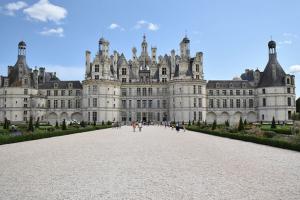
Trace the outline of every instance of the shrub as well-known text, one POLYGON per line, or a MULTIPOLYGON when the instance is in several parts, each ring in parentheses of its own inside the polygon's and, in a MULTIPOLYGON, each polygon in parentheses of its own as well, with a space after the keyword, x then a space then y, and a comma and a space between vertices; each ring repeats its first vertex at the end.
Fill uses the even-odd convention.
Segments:
POLYGON ((271 131, 264 131, 263 134, 264 137, 271 138, 275 136, 277 134, 275 132, 271 131))
MULTIPOLYGON (((102 119, 102 125, 105 125, 104 121, 102 119)), ((96 123, 94 120, 94 127, 96 123)))
MULTIPOLYGON (((96 126, 96 121, 94 121, 93 124, 93 126, 96 126)), ((105 125, 103 120, 102 123, 103 127, 105 125)))
POLYGON ((247 126, 248 123, 246 119, 244 121, 244 126, 247 126))
POLYGON ((35 128, 39 128, 39 117, 38 117, 35 124, 35 128))
POLYGON ((225 123, 225 127, 229 127, 230 125, 228 120, 226 120, 225 123))
POLYGON ((86 125, 84 121, 82 120, 80 123, 81 128, 82 127, 85 127, 86 125))
POLYGON ((113 122, 109 121, 107 123, 108 126, 112 125, 112 123, 113 122))
POLYGON ((55 128, 58 129, 59 128, 58 121, 56 121, 55 128))
POLYGON ((191 121, 189 119, 188 126, 191 126, 191 121))

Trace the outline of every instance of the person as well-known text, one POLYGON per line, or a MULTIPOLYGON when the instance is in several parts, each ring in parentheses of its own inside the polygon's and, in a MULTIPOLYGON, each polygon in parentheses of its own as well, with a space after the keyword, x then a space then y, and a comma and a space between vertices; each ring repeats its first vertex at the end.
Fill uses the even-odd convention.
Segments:
POLYGON ((142 122, 139 122, 138 126, 139 130, 140 133, 142 129, 142 122))
POLYGON ((133 132, 135 132, 136 126, 136 122, 134 121, 132 122, 133 132))
POLYGON ((182 124, 184 132, 186 131, 186 128, 184 122, 182 124))
POLYGON ((177 121, 176 126, 176 131, 179 132, 179 123, 177 121))

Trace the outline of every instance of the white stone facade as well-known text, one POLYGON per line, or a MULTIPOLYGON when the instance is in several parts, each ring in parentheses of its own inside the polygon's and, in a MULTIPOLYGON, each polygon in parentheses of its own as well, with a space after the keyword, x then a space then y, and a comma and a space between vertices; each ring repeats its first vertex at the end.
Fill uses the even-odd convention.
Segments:
POLYGON ((198 121, 212 123, 215 119, 219 125, 228 120, 231 124, 236 124, 241 118, 251 122, 270 122, 274 116, 276 121, 285 122, 290 122, 292 115, 295 111, 295 83, 294 76, 285 73, 277 61, 276 44, 273 40, 269 42, 269 61, 264 71, 254 70, 248 70, 237 79, 231 80, 221 80, 205 81, 203 73, 203 52, 197 52, 193 58, 190 54, 190 40, 185 36, 180 43, 180 55, 176 55, 173 49, 168 56, 156 56, 157 47, 151 47, 151 55, 148 54, 148 45, 145 35, 141 45, 141 52, 138 57, 136 47, 132 47, 132 58, 127 60, 124 55, 115 51, 110 56, 109 47, 109 42, 102 37, 99 41, 99 50, 92 59, 91 52, 86 51, 85 81, 60 81, 54 73, 45 72, 45 67, 33 70, 26 65, 26 46, 25 42, 20 42, 18 60, 14 67, 8 66, 8 77, 0 76, 0 122, 6 118, 15 122, 20 122, 28 120, 29 116, 33 116, 35 120, 47 121, 53 124, 57 121, 68 120, 85 121, 101 123, 106 121, 129 123, 133 121, 148 121, 152 122, 173 121, 198 121))

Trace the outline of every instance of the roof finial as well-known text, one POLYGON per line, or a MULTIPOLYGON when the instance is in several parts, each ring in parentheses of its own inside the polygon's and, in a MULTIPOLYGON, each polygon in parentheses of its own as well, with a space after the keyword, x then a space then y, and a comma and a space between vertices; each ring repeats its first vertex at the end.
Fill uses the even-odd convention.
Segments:
POLYGON ((146 36, 144 32, 143 36, 143 40, 146 41, 146 36))
POLYGON ((185 28, 185 37, 187 37, 187 30, 185 28))

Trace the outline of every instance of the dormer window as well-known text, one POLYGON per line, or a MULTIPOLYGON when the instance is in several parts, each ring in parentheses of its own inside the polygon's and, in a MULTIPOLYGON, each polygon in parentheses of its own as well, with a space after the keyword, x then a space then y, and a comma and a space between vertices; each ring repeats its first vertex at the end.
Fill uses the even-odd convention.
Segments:
POLYGON ((287 78, 287 84, 290 84, 290 78, 287 78))
POLYGON ((58 88, 58 83, 54 83, 54 87, 55 89, 58 88))
POLYGON ((68 83, 68 87, 71 88, 73 87, 73 83, 68 83))

